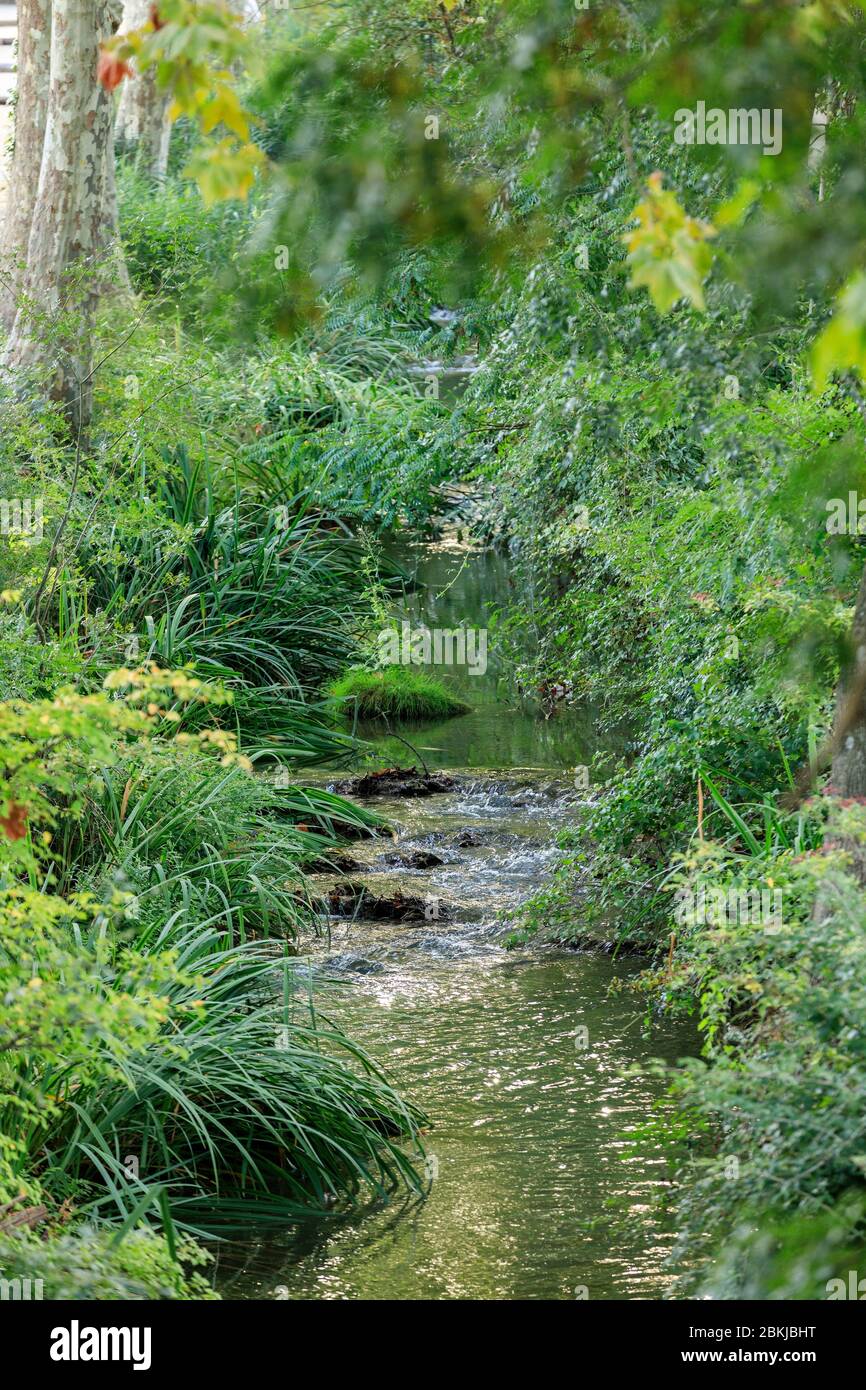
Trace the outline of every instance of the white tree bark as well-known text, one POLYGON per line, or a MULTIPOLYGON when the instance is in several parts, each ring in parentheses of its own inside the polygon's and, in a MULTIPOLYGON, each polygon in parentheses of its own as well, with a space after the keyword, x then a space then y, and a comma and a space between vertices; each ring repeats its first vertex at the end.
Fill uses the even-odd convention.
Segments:
POLYGON ((109 118, 105 141, 103 162, 102 207, 99 243, 102 251, 101 272, 98 288, 100 297, 131 297, 133 293, 124 253, 120 242, 118 201, 115 174, 115 145, 112 122, 109 118))
POLYGON ((23 280, 29 236, 40 173, 48 102, 51 28, 51 0, 17 0, 16 100, 14 122, 14 145, 9 176, 9 195, 3 231, 3 275, 0 284, 0 323, 7 329, 11 328, 15 316, 16 298, 23 280))
POLYGON ((823 201, 825 192, 824 171, 827 143, 827 127, 829 123, 829 114, 816 105, 813 111, 811 127, 810 141, 807 165, 810 174, 818 176, 818 202, 823 201))
POLYGON ((90 380, 91 319, 100 284, 100 258, 105 248, 105 204, 107 160, 111 158, 113 101, 97 79, 98 49, 115 28, 112 0, 53 0, 48 107, 41 166, 28 242, 25 298, 17 311, 7 350, 6 366, 15 369, 50 363, 50 394, 67 405, 75 428, 89 421, 92 392, 90 380))
MULTIPOLYGON (((122 84, 115 126, 115 136, 119 146, 135 147, 138 166, 151 177, 162 181, 166 174, 171 128, 168 114, 171 97, 169 92, 157 87, 155 69, 148 69, 144 74, 137 73, 122 84)), ((125 0, 120 32, 137 29, 147 22, 150 10, 149 0, 125 0)))

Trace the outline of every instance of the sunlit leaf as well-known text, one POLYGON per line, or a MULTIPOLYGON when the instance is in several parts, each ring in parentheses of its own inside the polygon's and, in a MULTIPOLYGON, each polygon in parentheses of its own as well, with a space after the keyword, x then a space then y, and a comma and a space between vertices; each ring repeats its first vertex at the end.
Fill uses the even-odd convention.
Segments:
POLYGON ((866 273, 860 272, 850 280, 839 295, 835 312, 812 346, 811 366, 815 389, 822 391, 833 373, 853 370, 866 381, 866 273))
POLYGON ((184 172, 185 176, 195 179, 206 205, 210 206, 218 202, 236 198, 245 199, 253 186, 257 172, 265 162, 265 156, 258 147, 250 143, 239 147, 228 137, 213 146, 202 146, 194 152, 184 172))
POLYGON ((697 309, 704 310, 705 304, 702 285, 714 259, 708 241, 715 233, 715 228, 709 223, 692 218, 683 209, 672 192, 662 189, 663 175, 657 171, 648 179, 647 196, 633 211, 639 225, 623 237, 628 251, 627 261, 630 271, 630 286, 646 286, 659 313, 667 313, 680 298, 685 298, 697 309))
POLYGON ((220 83, 212 97, 203 108, 201 119, 203 132, 208 135, 217 125, 223 124, 243 141, 249 140, 249 125, 241 107, 239 99, 233 89, 225 83, 220 83))

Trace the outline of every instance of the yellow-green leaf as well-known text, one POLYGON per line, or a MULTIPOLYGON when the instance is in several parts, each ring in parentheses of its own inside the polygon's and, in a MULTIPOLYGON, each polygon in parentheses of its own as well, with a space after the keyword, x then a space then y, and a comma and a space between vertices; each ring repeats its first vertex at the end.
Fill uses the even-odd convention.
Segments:
POLYGON ((719 229, 739 224, 760 193, 760 186, 757 181, 750 179, 742 179, 732 197, 719 206, 714 215, 714 225, 719 229))
POLYGON ((627 247, 631 287, 647 287, 658 311, 665 314, 680 298, 685 298, 697 309, 704 310, 703 283, 711 267, 713 256, 709 241, 716 229, 709 223, 692 218, 683 209, 672 192, 662 189, 662 173, 656 172, 649 177, 646 197, 633 211, 639 225, 623 237, 627 247))
POLYGON ((231 87, 224 83, 220 83, 211 98, 203 108, 201 118, 203 132, 208 135, 218 124, 223 124, 243 141, 249 141, 249 126, 237 96, 231 87))
POLYGON ((250 143, 238 147, 229 136, 215 145, 201 146, 195 150, 184 172, 185 176, 195 178, 206 206, 210 206, 217 202, 238 198, 245 199, 253 185, 257 171, 265 163, 265 156, 258 147, 250 143))
POLYGON ((866 272, 859 272, 849 280, 837 298, 834 314, 813 344, 811 355, 811 367, 815 391, 822 391, 833 373, 853 370, 866 382, 866 272))

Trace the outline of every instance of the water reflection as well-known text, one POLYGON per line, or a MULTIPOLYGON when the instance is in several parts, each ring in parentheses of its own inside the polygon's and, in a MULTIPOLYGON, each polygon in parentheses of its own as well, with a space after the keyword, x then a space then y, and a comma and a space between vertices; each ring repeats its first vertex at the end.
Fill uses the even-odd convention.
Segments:
MULTIPOLYGON (((393 546, 390 553, 419 584, 394 610, 397 621, 444 630, 487 629, 487 668, 484 674, 471 675, 465 666, 430 666, 422 669, 442 680, 456 695, 470 705, 473 712, 463 717, 429 722, 401 731, 432 766, 490 768, 550 767, 564 771, 576 764, 589 764, 598 743, 592 712, 584 706, 561 706, 545 719, 536 700, 518 690, 514 665, 498 628, 500 614, 515 596, 512 557, 500 550, 469 551, 466 547, 447 544, 434 546, 405 543, 393 546)), ((407 761, 406 743, 383 735, 381 727, 369 726, 362 731, 376 742, 389 762, 407 761)))

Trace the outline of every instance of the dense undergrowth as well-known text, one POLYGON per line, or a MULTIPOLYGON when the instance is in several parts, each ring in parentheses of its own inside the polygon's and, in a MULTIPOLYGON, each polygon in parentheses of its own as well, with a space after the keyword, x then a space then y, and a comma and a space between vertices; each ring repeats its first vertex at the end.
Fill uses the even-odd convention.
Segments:
POLYGON ((4 748, 0 936, 3 1079, 0 1218, 4 1278, 26 1278, 36 1266, 47 1298, 210 1297, 209 1258, 200 1242, 332 1211, 419 1185, 420 1116, 327 1016, 327 1000, 292 963, 302 936, 319 929, 303 868, 347 837, 376 834, 377 818, 318 786, 303 786, 303 768, 362 756, 362 747, 336 712, 327 688, 368 649, 372 614, 381 609, 396 574, 349 522, 372 514, 369 496, 338 512, 330 505, 320 451, 303 451, 327 421, 345 437, 358 414, 402 408, 414 393, 379 379, 396 352, 354 317, 332 318, 321 364, 314 342, 213 347, 199 317, 206 307, 217 340, 221 314, 186 274, 221 240, 249 235, 249 217, 207 217, 179 181, 144 197, 132 171, 121 185, 130 269, 141 296, 138 321, 102 325, 112 364, 97 378, 95 427, 85 449, 74 446, 61 413, 22 394, 5 398, 1 469, 7 496, 20 493, 22 472, 45 508, 44 534, 4 538, 0 722, 4 748), (161 259, 166 275, 150 278, 148 256, 161 259), (149 208, 149 232, 134 227, 149 208))
MULTIPOLYGON (((673 1089, 683 1119, 670 1144, 680 1290, 722 1296, 815 1297, 862 1243, 862 1002, 859 985, 865 903, 849 848, 863 839, 856 813, 821 795, 817 772, 805 803, 797 776, 826 734, 863 554, 860 539, 827 535, 823 497, 842 495, 861 472, 858 398, 842 385, 815 396, 803 360, 824 311, 814 284, 789 313, 760 317, 742 285, 711 281, 703 321, 681 308, 665 318, 625 286, 623 240, 635 201, 634 160, 644 172, 662 166, 694 216, 710 218, 736 187, 728 172, 699 164, 647 113, 634 122, 628 154, 599 120, 585 179, 566 199, 514 149, 507 126, 482 130, 451 106, 451 138, 466 164, 494 162, 509 185, 512 226, 543 210, 548 238, 541 257, 525 251, 509 268, 481 274, 460 303, 457 320, 431 350, 424 317, 448 291, 448 278, 433 257, 400 256, 377 292, 381 328, 415 354, 446 357, 477 346, 482 367, 459 401, 381 400, 352 421, 321 411, 311 445, 305 418, 283 434, 263 428, 258 457, 328 465, 326 487, 342 509, 381 529, 398 517, 422 525, 435 516, 440 482, 457 476, 493 496, 479 534, 509 536, 522 601, 510 618, 516 646, 538 652, 522 684, 567 690, 598 710, 600 730, 627 734, 629 752, 613 778, 593 784, 552 886, 531 905, 524 928, 578 944, 636 945, 657 959, 641 981, 654 1011, 683 1012, 697 1020, 705 1040, 703 1059, 684 1065, 673 1089)), ((444 84, 450 101, 462 94, 453 68, 444 84)))
MULTIPOLYGON (((680 1123, 658 1126, 669 1142, 679 1292, 717 1297, 814 1297, 863 1250, 864 964, 866 905, 856 860, 866 837, 862 808, 831 796, 816 767, 799 783, 832 721, 833 694, 864 554, 862 537, 828 536, 821 496, 844 496, 863 471, 858 394, 841 383, 815 394, 803 357, 826 312, 826 285, 807 284, 793 306, 759 319, 744 284, 712 278, 703 320, 681 306, 665 317, 626 285, 623 242, 643 177, 663 167, 695 217, 711 217, 737 185, 730 172, 695 162, 653 114, 637 112, 626 149, 597 112, 586 119, 591 154, 581 180, 567 190, 520 113, 478 124, 470 65, 432 69, 428 94, 449 105, 457 161, 501 180, 496 230, 517 247, 469 272, 448 236, 421 239, 374 227, 381 272, 371 278, 365 240, 341 249, 310 313, 298 312, 295 269, 275 270, 274 235, 292 224, 290 187, 208 211, 181 175, 184 135, 177 132, 169 179, 156 189, 130 165, 119 170, 122 238, 137 300, 134 334, 109 316, 100 328, 110 355, 96 379, 98 424, 85 457, 76 455, 57 412, 20 396, 5 402, 0 471, 9 496, 22 472, 46 504, 45 540, 5 546, 0 628, 1 718, 22 757, 5 768, 0 974, 12 1010, 3 1065, 14 1139, 0 1147, 0 1257, 26 1266, 27 1214, 55 1236, 41 1262, 57 1296, 204 1295, 191 1240, 418 1181, 408 1157, 421 1119, 315 1007, 291 962, 292 941, 313 926, 302 867, 341 836, 374 828, 358 808, 300 784, 304 765, 348 757, 355 746, 326 692, 402 718, 440 693, 351 668, 364 658, 394 575, 376 552, 395 526, 435 529, 446 483, 459 479, 488 500, 476 532, 508 543, 521 598, 498 637, 537 654, 520 672, 524 688, 566 689, 598 710, 599 732, 625 735, 629 751, 611 778, 594 778, 552 883, 529 907, 521 933, 648 953, 636 1007, 695 1018, 705 1047, 672 1081, 680 1123), (440 398, 410 366, 474 351, 482 365, 459 400, 440 398), (125 720, 145 687, 152 697, 146 727, 125 720), (85 750, 60 772, 57 739, 85 750), (443 302, 458 312, 442 326, 430 314, 443 302)), ((274 101, 282 53, 250 98, 264 122, 256 137, 271 154, 302 147, 304 103, 319 94, 322 124, 335 119, 358 37, 352 32, 324 99, 313 77, 274 101)))
MULTIPOLYGON (((859 443, 856 404, 839 392, 815 399, 799 358, 809 316, 744 353, 742 305, 710 290, 709 321, 695 328, 684 313, 664 321, 625 294, 608 215, 598 217, 598 192, 615 188, 623 169, 617 155, 599 160, 597 181, 561 220, 562 252, 531 269, 524 288, 501 299, 502 323, 471 393, 520 425, 473 462, 482 474, 496 480, 534 607, 512 615, 513 630, 531 629, 540 654, 524 681, 556 685, 593 701, 601 728, 627 734, 630 750, 613 778, 594 778, 554 880, 528 908, 521 939, 535 932, 582 946, 644 950, 657 960, 641 980, 653 1010, 692 1016, 705 1039, 701 1060, 685 1064, 673 1087, 683 1124, 658 1124, 670 1150, 678 1291, 718 1297, 816 1298, 850 1263, 863 1238, 861 1130, 863 1062, 860 972, 866 904, 847 846, 862 843, 863 828, 849 811, 844 836, 826 821, 829 797, 788 809, 799 772, 831 726, 834 685, 862 562, 860 542, 830 538, 802 479, 817 467, 827 494, 859 443), (574 274, 565 238, 585 238, 590 271, 574 274)), ((704 187, 691 187, 690 205, 711 208, 704 187)))

